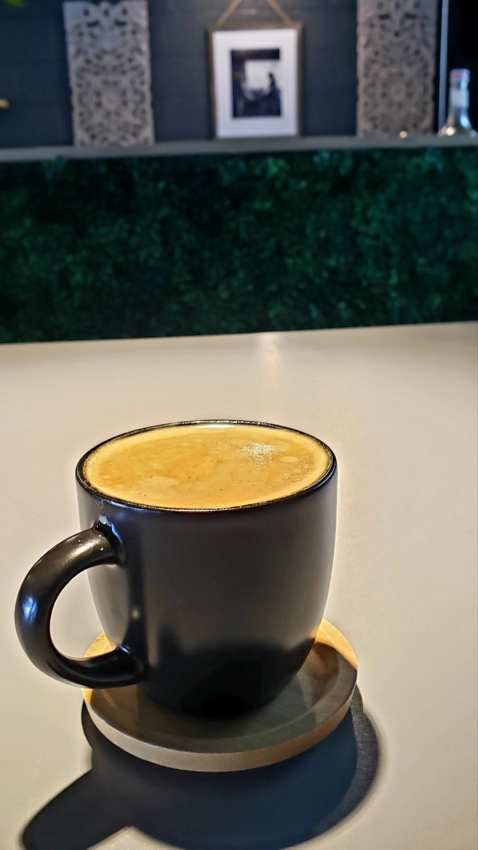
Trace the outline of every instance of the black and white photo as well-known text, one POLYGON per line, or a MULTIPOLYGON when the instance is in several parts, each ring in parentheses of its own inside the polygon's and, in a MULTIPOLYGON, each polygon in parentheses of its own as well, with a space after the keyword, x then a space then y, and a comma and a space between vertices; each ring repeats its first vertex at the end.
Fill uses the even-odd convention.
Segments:
POLYGON ((232 80, 233 118, 246 117, 255 117, 268 115, 281 116, 280 61, 280 49, 267 49, 265 50, 231 51, 232 80))

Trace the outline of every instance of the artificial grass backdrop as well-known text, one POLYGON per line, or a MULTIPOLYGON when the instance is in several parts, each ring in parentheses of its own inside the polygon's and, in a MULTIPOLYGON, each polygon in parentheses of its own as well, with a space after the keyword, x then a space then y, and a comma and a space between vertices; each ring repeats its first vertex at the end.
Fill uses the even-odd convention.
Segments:
POLYGON ((464 320, 473 319, 478 282, 478 149, 313 153, 251 157, 95 160, 0 166, 0 342, 203 334, 464 320))

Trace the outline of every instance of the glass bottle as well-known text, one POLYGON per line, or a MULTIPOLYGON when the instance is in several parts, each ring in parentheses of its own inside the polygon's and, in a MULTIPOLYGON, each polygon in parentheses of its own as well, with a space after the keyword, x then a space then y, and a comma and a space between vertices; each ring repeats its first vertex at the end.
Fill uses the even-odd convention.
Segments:
POLYGON ((468 113, 469 101, 469 92, 468 88, 470 76, 469 69, 453 69, 450 73, 449 78, 450 82, 449 93, 449 108, 447 120, 439 132, 439 136, 448 136, 461 135, 474 136, 478 135, 471 125, 468 113))

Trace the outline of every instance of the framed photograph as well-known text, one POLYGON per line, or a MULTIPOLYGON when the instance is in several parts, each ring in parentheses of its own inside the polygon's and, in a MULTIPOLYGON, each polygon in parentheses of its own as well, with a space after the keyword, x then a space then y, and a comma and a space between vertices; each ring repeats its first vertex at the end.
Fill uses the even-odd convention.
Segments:
POLYGON ((212 108, 214 134, 216 138, 295 136, 300 134, 301 109, 300 84, 301 24, 292 22, 290 26, 278 25, 267 25, 237 29, 211 30, 209 34, 212 108))

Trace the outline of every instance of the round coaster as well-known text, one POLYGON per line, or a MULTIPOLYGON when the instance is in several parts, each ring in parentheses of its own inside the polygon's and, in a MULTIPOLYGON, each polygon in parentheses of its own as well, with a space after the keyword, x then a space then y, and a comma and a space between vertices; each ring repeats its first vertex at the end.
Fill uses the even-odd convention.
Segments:
MULTIPOLYGON (((351 646, 335 627, 323 619, 314 645, 304 665, 287 687, 274 701, 256 710, 230 720, 205 720, 175 713, 161 708, 145 697, 138 686, 97 690, 81 689, 91 719, 101 733, 114 744, 134 756, 163 766, 192 771, 218 772, 243 770, 272 764, 294 756, 317 743, 331 733, 344 717, 350 705, 357 679, 357 662, 351 646)), ((87 657, 101 654, 113 648, 103 632, 85 653, 87 657)))

